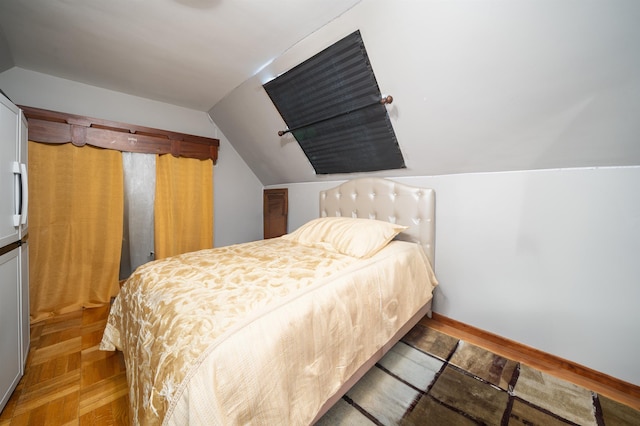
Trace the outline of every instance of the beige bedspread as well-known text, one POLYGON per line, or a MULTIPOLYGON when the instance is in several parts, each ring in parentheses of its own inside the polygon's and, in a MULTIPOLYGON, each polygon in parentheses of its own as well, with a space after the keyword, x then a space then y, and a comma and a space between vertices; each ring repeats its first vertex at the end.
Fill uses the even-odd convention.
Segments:
POLYGON ((186 254, 150 263, 139 268, 125 284, 114 302, 100 348, 106 350, 121 349, 125 355, 133 421, 137 424, 308 424, 325 401, 431 297, 436 281, 422 249, 416 244, 394 241, 370 259, 363 260, 277 238, 186 254))

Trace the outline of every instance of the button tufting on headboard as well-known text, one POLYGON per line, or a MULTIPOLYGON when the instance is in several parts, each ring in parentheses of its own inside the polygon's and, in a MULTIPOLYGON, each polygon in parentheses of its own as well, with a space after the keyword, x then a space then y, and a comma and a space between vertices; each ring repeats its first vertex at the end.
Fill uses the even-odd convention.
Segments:
POLYGON ((398 239, 418 242, 422 244, 433 266, 435 255, 435 193, 433 189, 416 187, 380 178, 361 178, 345 182, 337 187, 320 192, 320 216, 343 216, 346 211, 349 216, 372 219, 385 220, 410 227, 398 236, 398 239))

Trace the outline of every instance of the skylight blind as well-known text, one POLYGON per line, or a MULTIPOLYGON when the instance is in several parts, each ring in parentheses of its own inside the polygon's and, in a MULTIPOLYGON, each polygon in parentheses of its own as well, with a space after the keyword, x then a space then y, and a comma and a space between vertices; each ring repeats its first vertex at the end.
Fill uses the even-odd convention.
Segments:
POLYGON ((266 91, 311 163, 317 174, 365 172, 404 168, 404 160, 385 106, 379 102, 382 97, 359 31, 358 30, 282 75, 264 85, 266 91))

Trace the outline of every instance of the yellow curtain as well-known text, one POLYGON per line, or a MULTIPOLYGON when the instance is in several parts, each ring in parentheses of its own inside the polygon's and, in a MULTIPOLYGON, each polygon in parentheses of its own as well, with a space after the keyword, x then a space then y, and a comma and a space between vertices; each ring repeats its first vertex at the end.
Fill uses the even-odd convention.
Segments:
POLYGON ((155 258, 159 259, 183 253, 213 247, 213 165, 211 160, 201 160, 181 157, 177 158, 167 154, 157 156, 156 167, 156 188, 154 214, 155 218, 154 226, 155 240, 155 258))
POLYGON ((57 145, 29 142, 29 172, 30 210, 29 215, 30 267, 30 302, 32 323, 53 315, 105 304, 117 294, 123 220, 123 177, 121 152, 85 146, 80 148, 71 144, 57 145))

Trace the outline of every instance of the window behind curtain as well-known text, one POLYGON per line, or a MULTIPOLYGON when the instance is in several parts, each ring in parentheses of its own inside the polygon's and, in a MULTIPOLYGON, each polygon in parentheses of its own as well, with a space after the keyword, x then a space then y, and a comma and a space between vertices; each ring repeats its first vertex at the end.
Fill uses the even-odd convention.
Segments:
POLYGON ((121 262, 120 267, 120 280, 128 278, 135 269, 141 265, 154 259, 154 204, 156 169, 156 154, 122 152, 124 179, 124 215, 121 262))

